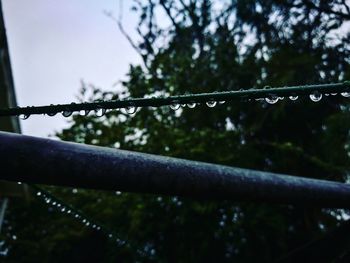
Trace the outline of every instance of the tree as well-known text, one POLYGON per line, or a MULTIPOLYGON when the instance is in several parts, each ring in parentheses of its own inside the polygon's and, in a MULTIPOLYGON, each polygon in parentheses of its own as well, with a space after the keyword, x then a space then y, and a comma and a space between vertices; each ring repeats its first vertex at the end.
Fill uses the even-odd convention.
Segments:
MULTIPOLYGON (((123 91, 104 92, 84 84, 81 90, 81 100, 117 99, 125 97, 162 96, 179 94, 233 90, 271 86, 335 82, 349 79, 349 33, 343 26, 350 17, 349 6, 343 1, 216 1, 151 0, 135 2, 134 11, 140 14, 138 29, 140 40, 132 43, 143 59, 143 65, 131 66, 123 91), (167 16, 168 26, 162 28, 155 18, 160 15, 167 16)), ((86 117, 76 115, 71 120, 71 126, 58 134, 60 139, 235 166, 258 169, 309 177, 342 181, 346 180, 349 167, 348 149, 349 107, 345 98, 329 95, 316 104, 305 97, 292 102, 286 98, 271 106, 264 101, 241 101, 219 104, 214 109, 199 104, 193 109, 185 106, 176 112, 167 107, 139 109, 137 113, 132 115, 122 111, 110 111, 100 118, 90 115, 86 117)), ((296 207, 209 200, 191 200, 183 198, 123 193, 117 196, 106 192, 79 190, 79 196, 72 196, 69 189, 54 188, 53 191, 120 232, 148 250, 154 249, 153 260, 163 262, 223 262, 235 260, 239 262, 270 262, 337 225, 342 211, 321 209, 316 207, 296 207)), ((77 230, 77 225, 71 224, 63 231, 57 232, 59 219, 50 217, 52 232, 60 233, 60 238, 49 235, 47 244, 57 245, 57 240, 78 244, 91 240, 90 232, 79 232, 74 238, 67 231, 77 230)), ((97 247, 106 262, 119 258, 134 261, 139 257, 132 250, 118 251, 110 244, 99 240, 92 245, 97 247)), ((72 254, 70 246, 60 249, 60 259, 51 258, 49 245, 45 246, 47 261, 56 262, 72 254)), ((31 234, 14 211, 14 215, 25 238, 31 234)), ((85 245, 74 252, 87 250, 85 245)))

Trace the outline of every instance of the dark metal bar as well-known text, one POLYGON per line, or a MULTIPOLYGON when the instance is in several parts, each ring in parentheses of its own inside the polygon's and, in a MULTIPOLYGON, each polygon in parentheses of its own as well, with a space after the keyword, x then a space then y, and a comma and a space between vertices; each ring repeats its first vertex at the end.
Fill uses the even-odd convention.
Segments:
POLYGON ((4 180, 55 185, 145 193, 185 196, 195 198, 218 199, 227 199, 239 201, 269 202, 274 203, 306 205, 315 205, 325 207, 350 207, 350 185, 336 182, 311 179, 259 171, 231 167, 173 158, 133 152, 39 138, 0 132, 0 168, 11 173, 0 173, 0 179, 4 180))
POLYGON ((260 89, 251 89, 236 91, 195 94, 154 98, 137 98, 124 100, 106 101, 87 103, 77 103, 43 106, 0 109, 0 116, 13 116, 22 114, 26 115, 41 114, 53 114, 65 111, 72 111, 70 112, 85 110, 89 111, 97 109, 115 109, 131 107, 156 107, 174 104, 199 103, 204 103, 210 101, 231 101, 239 98, 246 99, 257 99, 272 96, 293 96, 308 95, 313 92, 326 93, 333 93, 350 92, 350 81, 346 81, 343 83, 339 83, 315 85, 307 85, 287 87, 283 87, 260 89))

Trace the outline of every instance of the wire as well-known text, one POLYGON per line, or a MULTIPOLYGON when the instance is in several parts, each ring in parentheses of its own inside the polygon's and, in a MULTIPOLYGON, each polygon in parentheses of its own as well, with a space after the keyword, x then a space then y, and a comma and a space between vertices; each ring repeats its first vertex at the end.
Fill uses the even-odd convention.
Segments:
POLYGON ((143 249, 137 248, 133 243, 133 245, 128 241, 120 237, 113 231, 109 229, 105 226, 92 219, 87 216, 81 211, 66 203, 55 196, 49 192, 38 186, 30 184, 29 186, 36 192, 35 196, 45 201, 49 205, 51 205, 56 208, 61 212, 66 214, 79 221, 87 227, 89 227, 96 231, 98 231, 106 235, 110 240, 115 242, 118 247, 125 247, 134 250, 139 256, 144 257, 150 257, 154 254, 152 250, 145 251, 146 245, 143 249))
POLYGON ((350 97, 350 81, 346 81, 342 83, 338 83, 311 85, 307 85, 271 88, 267 86, 262 89, 253 89, 234 91, 195 94, 175 96, 151 98, 133 98, 124 100, 106 101, 102 101, 87 103, 80 103, 62 104, 46 106, 36 106, 20 107, 4 109, 0 109, 0 116, 22 116, 23 120, 34 114, 45 114, 49 116, 53 116, 61 111, 63 116, 68 117, 74 112, 79 111, 84 111, 86 116, 90 111, 101 111, 102 116, 107 109, 119 109, 124 108, 129 113, 134 113, 138 107, 154 107, 169 106, 174 109, 181 105, 186 105, 191 108, 197 104, 206 103, 210 108, 218 102, 224 102, 238 99, 267 100, 265 101, 272 104, 285 97, 289 97, 290 100, 295 100, 302 95, 309 95, 313 101, 317 101, 321 99, 323 93, 324 95, 341 93, 345 97, 350 97))

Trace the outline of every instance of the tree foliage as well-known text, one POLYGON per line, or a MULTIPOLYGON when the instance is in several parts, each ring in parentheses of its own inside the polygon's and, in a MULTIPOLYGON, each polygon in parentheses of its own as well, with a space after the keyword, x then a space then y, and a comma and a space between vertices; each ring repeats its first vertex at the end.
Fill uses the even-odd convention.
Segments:
MULTIPOLYGON (((192 93, 223 91, 276 86, 337 82, 349 79, 350 34, 346 24, 350 19, 349 7, 345 1, 336 0, 330 1, 304 0, 266 1, 151 0, 136 1, 132 10, 138 13, 140 18, 137 30, 140 38, 132 44, 143 60, 143 65, 132 65, 121 89, 107 93, 83 83, 80 100, 118 99, 128 97, 161 96, 192 93)), ((262 101, 243 101, 227 102, 214 108, 198 105, 193 109, 185 107, 175 112, 167 107, 140 109, 134 116, 121 111, 110 111, 100 118, 93 116, 73 116, 70 127, 57 134, 60 139, 65 140, 228 165, 329 180, 346 181, 349 168, 349 131, 350 119, 348 102, 343 97, 330 95, 317 104, 306 98, 300 98, 294 102, 285 99, 272 106, 262 101)), ((257 262, 270 262, 320 235, 340 223, 342 212, 314 207, 241 203, 231 201, 191 200, 183 198, 123 193, 119 195, 98 191, 79 190, 78 194, 72 194, 71 189, 53 188, 51 190, 136 243, 155 253, 149 261, 166 262, 257 262)), ((39 203, 32 203, 29 207, 19 204, 11 208, 7 232, 18 232, 18 240, 10 241, 11 250, 6 262, 34 262, 40 256, 43 262, 59 262, 72 259, 82 263, 82 255, 90 256, 90 246, 100 258, 96 261, 105 262, 146 260, 138 257, 133 249, 128 250, 118 249, 105 238, 84 228, 61 215, 50 213, 39 203), (25 220, 31 220, 31 224, 25 225, 25 220)))

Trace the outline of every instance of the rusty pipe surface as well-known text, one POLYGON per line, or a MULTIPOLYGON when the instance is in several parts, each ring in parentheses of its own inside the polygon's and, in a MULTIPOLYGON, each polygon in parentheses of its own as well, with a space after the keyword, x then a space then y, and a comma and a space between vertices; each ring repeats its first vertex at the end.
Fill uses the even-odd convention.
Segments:
POLYGON ((183 196, 192 198, 223 199, 238 201, 248 201, 287 204, 312 205, 326 207, 349 207, 350 201, 350 185, 343 183, 299 177, 268 172, 237 168, 181 159, 134 152, 67 142, 21 135, 12 133, 0 132, 0 170, 9 172, 0 172, 0 180, 21 181, 21 182, 95 189, 183 196))

